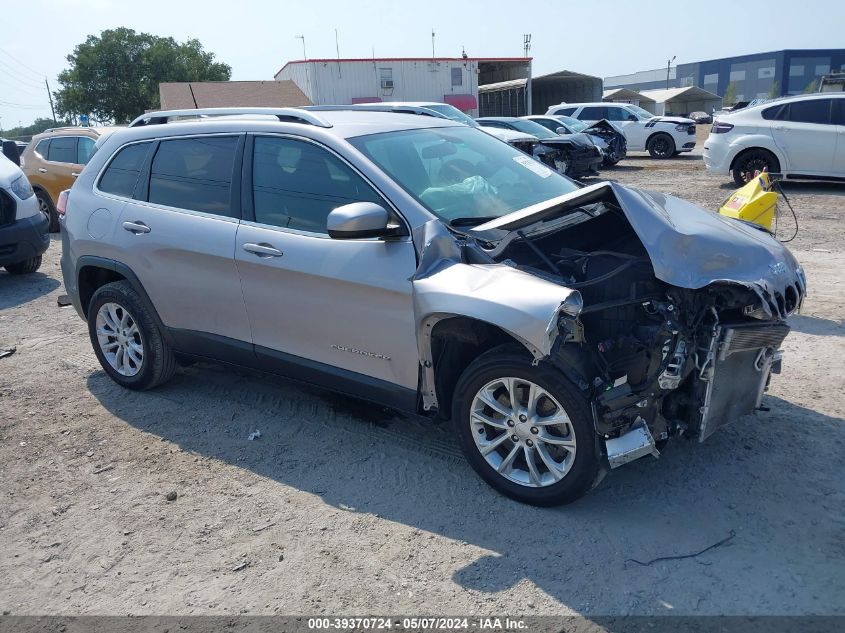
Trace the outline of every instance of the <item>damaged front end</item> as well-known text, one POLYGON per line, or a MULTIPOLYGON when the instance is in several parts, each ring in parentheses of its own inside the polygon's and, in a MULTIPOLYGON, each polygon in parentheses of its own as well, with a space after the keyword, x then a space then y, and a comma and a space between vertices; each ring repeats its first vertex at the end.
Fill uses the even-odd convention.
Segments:
MULTIPOLYGON (((592 407, 596 432, 604 441, 609 466, 616 467, 647 454, 658 455, 657 444, 675 434, 704 440, 722 425, 758 409, 771 373, 780 371, 780 346, 789 331, 786 318, 799 309, 807 289, 803 271, 789 251, 765 232, 709 212, 671 196, 602 183, 481 225, 471 231, 465 247, 478 262, 493 262, 578 295, 579 310, 555 311, 556 331, 546 332, 550 345, 544 359, 558 366, 582 391, 592 407)), ((521 300, 537 303, 528 286, 521 288, 521 300)), ((560 294, 549 302, 558 305, 570 295, 560 294)), ((547 350, 534 348, 535 356, 547 350)))
POLYGON ((596 175, 603 159, 601 151, 592 141, 588 134, 577 134, 567 135, 554 139, 541 139, 533 148, 532 155, 543 163, 562 174, 575 178, 596 175))
POLYGON ((604 164, 609 165, 616 164, 627 156, 627 140, 622 130, 606 119, 602 119, 584 129, 583 132, 593 137, 601 140, 604 144, 604 164))

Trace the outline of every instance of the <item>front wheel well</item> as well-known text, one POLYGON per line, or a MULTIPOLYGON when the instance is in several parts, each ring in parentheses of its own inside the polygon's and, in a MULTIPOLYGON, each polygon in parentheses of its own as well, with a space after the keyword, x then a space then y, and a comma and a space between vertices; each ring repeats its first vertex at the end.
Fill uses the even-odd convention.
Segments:
POLYGON ((491 349, 504 345, 511 345, 531 356, 525 346, 510 334, 499 327, 471 317, 455 316, 440 320, 433 326, 431 334, 431 349, 438 407, 441 417, 448 417, 451 411, 455 387, 462 373, 474 360, 491 349))
POLYGON ((81 307, 86 317, 88 313, 88 309, 91 299, 96 291, 104 285, 112 282, 126 280, 124 276, 113 270, 98 266, 89 265, 80 269, 78 276, 78 289, 81 307))

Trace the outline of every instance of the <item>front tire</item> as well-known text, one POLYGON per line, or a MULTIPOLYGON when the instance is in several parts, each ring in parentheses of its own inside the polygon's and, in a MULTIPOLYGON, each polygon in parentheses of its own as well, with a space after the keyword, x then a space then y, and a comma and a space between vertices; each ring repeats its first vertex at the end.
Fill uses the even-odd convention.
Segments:
POLYGON ((49 232, 54 233, 60 231, 58 214, 49 194, 42 190, 36 190, 36 196, 40 211, 49 219, 49 232))
POLYGON ((667 159, 672 157, 676 150, 675 142, 671 136, 665 133, 657 133, 648 140, 647 149, 652 158, 663 159, 667 159))
POLYGON ((176 359, 172 349, 164 339, 153 316, 147 308, 140 296, 126 280, 104 285, 95 292, 88 307, 89 336, 96 355, 106 373, 121 386, 135 390, 151 389, 169 380, 176 371, 176 359))
POLYGON ((39 269, 42 262, 42 255, 37 255, 39 256, 32 257, 20 262, 5 265, 5 268, 10 275, 17 275, 30 274, 35 272, 39 269))
POLYGON ((523 503, 540 506, 549 506, 569 503, 579 498, 591 488, 599 472, 599 461, 590 411, 586 401, 561 373, 545 362, 533 367, 530 356, 511 348, 497 348, 480 356, 463 373, 456 386, 453 408, 453 418, 464 454, 471 465, 484 480, 501 493, 523 503))
POLYGON ((778 173, 780 169, 779 163, 776 157, 768 151, 761 149, 752 149, 741 154, 735 159, 732 171, 732 175, 737 186, 743 186, 753 177, 755 172, 764 170, 770 173, 778 173))

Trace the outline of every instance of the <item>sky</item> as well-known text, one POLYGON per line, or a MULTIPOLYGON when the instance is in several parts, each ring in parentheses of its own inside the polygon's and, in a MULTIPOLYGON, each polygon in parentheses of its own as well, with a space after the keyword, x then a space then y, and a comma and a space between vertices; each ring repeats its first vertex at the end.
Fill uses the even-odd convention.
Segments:
POLYGON ((603 77, 663 67, 674 55, 678 64, 743 54, 793 48, 845 48, 845 3, 840 0, 769 0, 759 3, 604 0, 600 2, 557 0, 523 0, 519 2, 464 0, 427 0, 420 2, 377 0, 240 0, 234 3, 147 0, 132 2, 113 0, 4 0, 4 25, 0 32, 0 129, 8 129, 51 114, 44 79, 54 91, 58 89, 57 74, 69 66, 65 57, 90 34, 122 26, 182 41, 197 37, 206 49, 232 67, 232 80, 270 80, 286 61, 303 58, 302 34, 308 58, 336 57, 335 28, 342 57, 410 57, 431 55, 431 31, 435 31, 435 55, 459 56, 464 48, 469 56, 522 56, 524 34, 532 34, 531 51, 535 76, 564 69, 603 77))

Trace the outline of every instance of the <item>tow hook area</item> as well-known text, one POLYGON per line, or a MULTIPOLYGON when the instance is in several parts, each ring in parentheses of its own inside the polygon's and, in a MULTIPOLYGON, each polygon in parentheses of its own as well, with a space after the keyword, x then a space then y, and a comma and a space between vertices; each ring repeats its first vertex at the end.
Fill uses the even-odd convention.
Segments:
POLYGON ((640 417, 638 425, 617 438, 609 439, 605 441, 606 448, 609 465, 613 469, 650 454, 657 458, 660 454, 655 445, 654 439, 645 424, 640 417))

